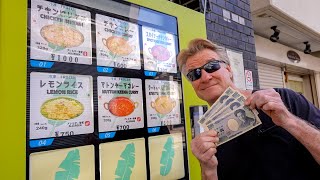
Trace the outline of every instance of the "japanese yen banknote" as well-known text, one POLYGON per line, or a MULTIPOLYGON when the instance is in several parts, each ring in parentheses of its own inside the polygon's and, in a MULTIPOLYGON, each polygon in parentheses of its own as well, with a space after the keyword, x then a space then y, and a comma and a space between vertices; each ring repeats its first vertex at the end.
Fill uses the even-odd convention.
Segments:
POLYGON ((244 95, 230 87, 225 90, 225 91, 210 108, 199 120, 198 123, 206 130, 214 130, 218 132, 219 141, 218 145, 220 145, 235 138, 244 133, 256 127, 262 123, 258 116, 258 112, 255 109, 253 110, 243 104, 246 98, 244 95))

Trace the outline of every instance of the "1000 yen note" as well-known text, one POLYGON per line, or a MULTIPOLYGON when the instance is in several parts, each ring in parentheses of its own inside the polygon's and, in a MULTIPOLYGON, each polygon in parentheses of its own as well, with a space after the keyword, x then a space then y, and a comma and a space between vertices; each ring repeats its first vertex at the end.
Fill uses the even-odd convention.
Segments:
MULTIPOLYGON (((208 118, 209 119, 211 119, 211 121, 206 121, 205 124, 207 125, 211 123, 213 119, 221 118, 228 115, 228 113, 232 112, 233 111, 241 106, 244 106, 244 102, 246 98, 246 97, 239 92, 238 91, 233 94, 232 94, 231 98, 228 99, 232 100, 233 98, 233 101, 227 102, 224 105, 226 106, 219 111, 213 116, 208 118)), ((257 114, 255 115, 258 115, 258 113, 255 109, 253 112, 257 114)))
POLYGON ((225 99, 229 97, 229 96, 235 92, 235 90, 230 87, 228 87, 224 92, 218 99, 206 112, 199 120, 198 123, 201 125, 206 121, 208 117, 212 116, 220 106, 221 105, 220 103, 221 99, 225 99))
POLYGON ((234 93, 225 100, 224 101, 220 101, 221 104, 219 108, 209 117, 207 119, 203 124, 207 125, 209 124, 215 119, 222 116, 230 109, 232 110, 237 108, 244 103, 239 102, 239 99, 243 99, 245 98, 240 92, 236 91, 234 93))
POLYGON ((220 145, 239 136, 240 135, 256 127, 261 124, 261 121, 257 115, 257 113, 255 113, 250 109, 246 106, 243 106, 243 105, 233 111, 226 116, 215 120, 206 126, 205 125, 205 130, 212 130, 212 129, 218 132, 219 141, 218 145, 220 145))

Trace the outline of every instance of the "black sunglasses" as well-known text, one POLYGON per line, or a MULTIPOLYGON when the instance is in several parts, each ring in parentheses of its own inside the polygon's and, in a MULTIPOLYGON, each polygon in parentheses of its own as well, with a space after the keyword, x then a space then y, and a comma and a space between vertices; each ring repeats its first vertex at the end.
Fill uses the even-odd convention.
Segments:
POLYGON ((190 81, 194 81, 200 79, 201 77, 201 69, 203 69, 208 73, 212 73, 220 69, 221 68, 220 63, 225 63, 224 61, 218 60, 214 60, 210 61, 202 66, 198 68, 192 69, 192 70, 188 72, 187 77, 190 81))

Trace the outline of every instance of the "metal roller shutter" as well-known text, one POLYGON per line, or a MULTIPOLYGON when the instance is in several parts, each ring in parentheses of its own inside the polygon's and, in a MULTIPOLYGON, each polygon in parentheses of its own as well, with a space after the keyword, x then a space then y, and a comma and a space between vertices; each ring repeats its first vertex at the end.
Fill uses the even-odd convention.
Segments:
POLYGON ((261 89, 272 88, 282 88, 284 87, 283 78, 282 72, 280 67, 278 67, 261 63, 258 63, 258 71, 260 87, 261 89))

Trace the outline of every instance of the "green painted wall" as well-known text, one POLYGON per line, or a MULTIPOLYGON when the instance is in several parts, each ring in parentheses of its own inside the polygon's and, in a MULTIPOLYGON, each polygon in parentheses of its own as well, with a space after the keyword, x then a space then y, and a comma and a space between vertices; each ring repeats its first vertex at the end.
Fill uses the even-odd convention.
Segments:
POLYGON ((16 180, 17 179, 25 179, 25 163, 26 158, 25 154, 26 150, 25 146, 26 132, 26 77, 27 35, 27 0, 18 0, 14 1, 10 0, 0 0, 0 94, 1 100, 0 115, 1 129, 0 133, 1 141, 1 146, 0 150, 1 158, 0 163, 1 161, 0 179, 16 180))
MULTIPOLYGON (((25 154, 26 148, 26 84, 27 28, 27 0, 17 0, 13 1, 5 0, 1 0, 0 3, 0 87, 1 102, 0 111, 0 119, 2 128, 0 132, 2 145, 0 150, 2 167, 0 171, 0 179, 7 179, 16 180, 25 179, 26 169, 26 158, 25 154)), ((197 37, 206 37, 205 19, 203 14, 194 11, 175 4, 165 0, 128 0, 131 2, 143 6, 175 16, 178 18, 179 37, 180 49, 185 48, 190 40, 197 37)), ((186 123, 188 146, 189 155, 190 175, 190 179, 200 179, 200 170, 199 163, 192 154, 190 148, 191 134, 190 123, 189 106, 198 105, 205 105, 206 103, 198 98, 194 92, 189 82, 183 77, 183 88, 185 107, 186 123)))
MULTIPOLYGON (((206 38, 206 30, 205 19, 204 15, 195 11, 188 9, 184 7, 165 0, 129 0, 130 2, 156 10, 177 17, 178 21, 179 39, 180 49, 186 48, 188 43, 191 39, 199 37, 206 38)), ((191 139, 190 116, 189 107, 197 105, 207 105, 207 103, 199 99, 195 93, 190 83, 183 77, 183 84, 184 102, 186 122, 187 137, 188 145, 189 159, 189 163, 190 179, 195 180, 201 179, 201 172, 200 167, 198 161, 192 154, 190 146, 191 139)))

